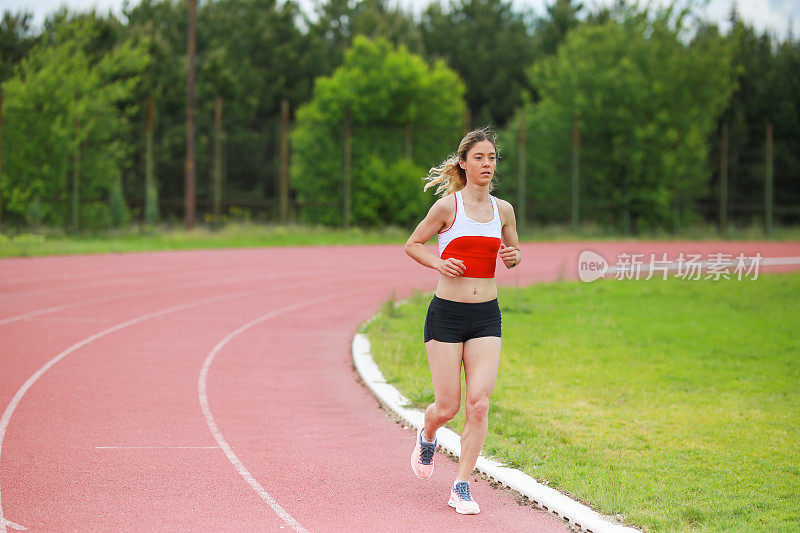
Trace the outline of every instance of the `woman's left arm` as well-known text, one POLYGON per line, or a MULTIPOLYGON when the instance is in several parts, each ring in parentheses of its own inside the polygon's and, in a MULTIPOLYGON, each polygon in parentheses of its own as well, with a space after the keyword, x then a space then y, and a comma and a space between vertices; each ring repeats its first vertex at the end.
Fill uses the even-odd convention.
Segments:
POLYGON ((519 242, 516 227, 516 221, 513 207, 509 202, 498 199, 498 209, 500 212, 502 224, 502 242, 499 254, 504 263, 507 268, 512 268, 520 264, 521 260, 521 252, 519 249, 519 242))

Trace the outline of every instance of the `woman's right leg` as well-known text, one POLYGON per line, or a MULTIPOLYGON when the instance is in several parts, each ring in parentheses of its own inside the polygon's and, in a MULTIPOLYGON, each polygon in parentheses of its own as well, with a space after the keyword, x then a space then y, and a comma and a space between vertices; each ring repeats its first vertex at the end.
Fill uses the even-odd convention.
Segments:
POLYGON ((454 417, 460 409, 461 393, 460 389, 461 381, 461 371, 463 351, 463 343, 447 343, 429 339, 425 344, 432 380, 435 399, 434 403, 428 406, 425 412, 425 425, 424 438, 430 441, 434 439, 436 430, 454 417))

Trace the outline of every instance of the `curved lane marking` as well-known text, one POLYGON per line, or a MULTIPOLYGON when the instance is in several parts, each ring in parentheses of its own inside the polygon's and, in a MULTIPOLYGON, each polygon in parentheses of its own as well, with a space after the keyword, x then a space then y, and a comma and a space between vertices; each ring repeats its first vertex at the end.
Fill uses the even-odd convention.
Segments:
MULTIPOLYGON (((112 296, 106 296, 82 300, 73 301, 0 319, 0 326, 11 323, 52 313, 71 308, 92 304, 103 303, 146 295, 193 288, 221 285, 235 283, 246 283, 258 281, 280 280, 280 276, 273 274, 266 276, 254 276, 238 278, 234 276, 221 280, 197 282, 192 282, 181 285, 175 285, 165 289, 148 289, 112 296)), ((370 273, 399 270, 395 267, 387 269, 372 269, 368 271, 363 271, 365 275, 370 273)), ((320 268, 303 272, 312 275, 319 273, 327 273, 330 269, 320 268)), ((295 277, 296 273, 292 272, 290 277, 295 277)))
POLYGON ((27 528, 18 524, 15 523, 7 519, 2 519, 2 521, 0 521, 0 525, 9 527, 16 530, 26 530, 27 528))
MULTIPOLYGON (((5 435, 12 416, 23 397, 39 378, 53 366, 70 354, 98 339, 120 330, 147 320, 194 307, 264 291, 264 289, 260 290, 249 289, 207 298, 184 304, 180 304, 149 313, 117 324, 88 337, 64 350, 45 364, 27 380, 17 392, 7 406, 0 421, 0 459, 2 459, 2 451, 5 435)), ((0 533, 6 533, 7 519, 3 516, 2 493, 2 487, 0 484, 0 533)), ((295 286, 305 286, 310 282, 284 285, 278 288, 284 289, 295 286)))
POLYGON ((230 340, 254 326, 276 316, 343 296, 347 296, 359 291, 345 291, 283 307, 265 314, 250 321, 230 333, 224 338, 210 351, 203 364, 198 379, 198 394, 200 406, 209 428, 216 441, 236 470, 255 491, 273 510, 286 524, 299 533, 308 533, 306 529, 296 520, 263 488, 242 463, 233 451, 216 424, 209 406, 207 392, 207 378, 210 366, 218 353, 230 340))
POLYGON ((279 277, 274 274, 266 276, 255 276, 240 278, 234 276, 221 280, 197 282, 192 282, 181 285, 174 285, 167 288, 149 289, 126 293, 119 295, 98 297, 96 298, 75 301, 37 310, 31 311, 18 315, 8 317, 0 320, 1 325, 56 312, 66 309, 86 305, 102 303, 148 295, 195 288, 206 287, 236 283, 244 283, 273 280, 279 277))

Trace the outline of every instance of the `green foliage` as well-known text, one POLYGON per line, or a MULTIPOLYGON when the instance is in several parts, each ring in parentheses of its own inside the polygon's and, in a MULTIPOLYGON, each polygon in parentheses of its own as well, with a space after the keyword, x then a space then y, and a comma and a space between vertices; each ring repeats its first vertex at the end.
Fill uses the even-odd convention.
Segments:
MULTIPOLYGON (((529 72, 532 84, 538 88, 542 101, 523 107, 530 130, 527 140, 529 187, 540 201, 557 203, 566 214, 564 199, 569 198, 570 139, 574 116, 579 118, 580 137, 581 204, 594 203, 593 217, 601 222, 621 225, 625 231, 677 225, 686 214, 678 209, 707 194, 710 175, 708 168, 708 137, 715 128, 715 120, 728 101, 731 89, 730 49, 722 38, 710 36, 685 45, 681 40, 682 18, 669 9, 656 12, 625 12, 603 24, 584 25, 569 33, 556 55, 537 63, 529 72)), ((518 117, 506 134, 512 170, 516 171, 516 144, 518 117)), ((505 190, 515 190, 514 181, 510 179, 505 190)))
POLYGON ((105 202, 95 201, 82 204, 80 210, 80 219, 81 229, 91 231, 103 230, 114 226, 114 219, 109 204, 105 202))
MULTIPOLYGON (((6 109, 5 147, 2 188, 6 212, 17 219, 30 218, 29 203, 38 198, 46 204, 41 211, 42 222, 62 227, 67 221, 72 178, 76 164, 80 175, 79 196, 86 201, 104 201, 119 181, 123 162, 130 155, 131 147, 122 141, 130 125, 124 113, 124 105, 139 80, 139 74, 149 59, 141 48, 125 43, 103 54, 92 54, 91 50, 99 35, 99 26, 93 16, 55 22, 45 39, 41 40, 20 64, 14 77, 3 84, 6 109)), ((96 206, 84 205, 79 219, 93 225, 92 214, 99 212, 96 206)))
MULTIPOLYGON (((636 13, 636 3, 616 2, 606 8, 583 0, 548 0, 544 14, 537 18, 506 0, 433 1, 418 19, 388 0, 321 0, 308 17, 297 0, 214 0, 198 5, 198 72, 196 90, 196 157, 198 206, 210 205, 214 99, 223 99, 222 153, 226 203, 252 206, 255 217, 270 217, 266 207, 277 195, 279 108, 285 98, 293 111, 310 102, 315 78, 331 79, 358 35, 384 39, 430 61, 443 59, 465 83, 455 99, 466 98, 472 123, 505 127, 500 195, 516 192, 517 131, 520 108, 525 108, 528 137, 528 214, 541 221, 568 221, 572 116, 581 115, 581 218, 598 227, 661 231, 715 213, 719 198, 719 134, 713 127, 729 126, 729 201, 732 223, 762 222, 766 126, 774 126, 776 223, 800 222, 800 140, 800 41, 791 35, 781 41, 755 30, 731 12, 731 30, 724 36, 698 13, 698 2, 671 2, 689 10, 636 13), (691 33, 681 21, 693 16, 691 33), (725 94, 734 91, 723 114, 725 94)), ((64 7, 48 16, 40 32, 33 27, 30 13, 5 11, 0 22, 0 83, 4 83, 4 173, 0 199, 5 222, 60 225, 68 220, 73 166, 79 164, 81 202, 116 201, 114 220, 126 220, 120 199, 128 199, 133 216, 176 217, 182 208, 186 137, 186 3, 181 0, 133 0, 123 7, 124 17, 77 14, 64 7), (150 95, 155 101, 154 168, 160 182, 145 190, 144 105, 150 95)), ((363 177, 389 172, 399 184, 438 161, 459 139, 433 145, 465 119, 412 120, 409 134, 407 116, 424 117, 428 111, 404 111, 410 92, 380 82, 370 88, 359 79, 353 88, 324 96, 342 102, 361 100, 370 111, 353 121, 353 220, 372 221, 384 218, 393 187, 363 177)), ((313 149, 289 156, 302 158, 295 184, 299 193, 309 179, 319 193, 302 215, 307 219, 341 223, 343 108, 315 105, 304 117, 323 128, 294 147, 323 147, 326 158, 316 157, 313 149)), ((408 214, 390 210, 392 220, 410 220, 424 200, 404 191, 408 214)), ((350 66, 361 74, 372 66, 350 66)))
POLYGON ((419 26, 410 14, 405 12, 398 6, 392 6, 388 0, 361 0, 354 2, 350 0, 329 0, 320 3, 316 11, 316 22, 312 24, 309 33, 315 43, 324 45, 323 62, 329 67, 323 74, 328 74, 343 61, 345 51, 351 46, 354 38, 360 34, 370 38, 383 38, 398 46, 403 45, 413 53, 423 53, 423 44, 419 26))
POLYGON ((45 210, 40 198, 36 195, 28 204, 25 214, 25 220, 28 226, 32 228, 37 229, 41 226, 44 219, 44 214, 45 210))
POLYGON ((114 182, 110 190, 109 202, 109 206, 111 222, 114 227, 119 227, 125 224, 129 221, 130 215, 126 204, 121 180, 118 177, 114 182))
POLYGON ((32 34, 31 28, 32 14, 27 12, 15 14, 4 10, 0 24, 0 83, 10 78, 16 65, 28 52, 35 43, 36 39, 32 34))
POLYGON ((440 62, 430 67, 422 58, 409 53, 404 47, 395 48, 386 40, 357 37, 345 57, 344 64, 330 76, 318 79, 310 102, 298 110, 296 127, 292 135, 293 152, 292 183, 304 208, 302 212, 303 221, 330 224, 342 223, 343 143, 346 110, 350 109, 352 120, 353 177, 352 182, 352 222, 358 224, 408 224, 423 215, 429 202, 422 193, 422 179, 426 168, 443 159, 457 144, 461 131, 464 87, 457 75, 440 62))
POLYGON ((584 7, 583 3, 572 0, 556 0, 546 7, 547 16, 537 20, 534 36, 537 48, 542 56, 553 55, 558 47, 565 39, 568 32, 580 24, 579 16, 584 7))
MULTIPOLYGON (((750 203, 755 198, 763 198, 764 180, 764 151, 767 125, 771 124, 774 130, 775 178, 776 202, 795 206, 800 200, 800 131, 800 100, 796 97, 800 92, 800 42, 795 38, 779 43, 766 32, 760 34, 739 19, 734 10, 732 17, 732 30, 724 37, 733 50, 733 61, 735 76, 734 90, 727 108, 719 119, 720 129, 724 124, 729 130, 729 201, 732 206, 750 203)), ((781 216, 789 223, 800 221, 800 213, 786 211, 781 216)), ((719 135, 714 135, 712 142, 719 155, 719 135)), ((718 193, 717 189, 710 199, 714 199, 718 193)))
POLYGON ((442 58, 461 76, 467 88, 466 97, 472 124, 491 124, 504 126, 516 107, 520 105, 521 91, 530 88, 524 69, 531 64, 536 56, 536 48, 523 14, 513 10, 512 3, 501 0, 456 0, 448 10, 439 3, 432 3, 423 14, 421 25, 423 38, 428 56, 435 59, 442 58))
MULTIPOLYGON (((155 175, 162 178, 157 188, 157 196, 169 198, 180 198, 182 194, 186 135, 185 131, 186 87, 186 3, 173 0, 145 0, 132 6, 126 6, 123 13, 127 21, 123 34, 125 40, 145 48, 151 60, 146 66, 135 98, 143 104, 152 94, 155 104, 154 161, 155 175)), ((135 171, 127 183, 134 186, 127 191, 140 197, 142 193, 147 194, 144 183, 145 149, 142 139, 143 127, 137 131, 138 149, 132 156, 131 164, 135 171)), ((141 122, 144 118, 144 109, 138 117, 141 122)), ((201 169, 203 153, 197 166, 201 169)))

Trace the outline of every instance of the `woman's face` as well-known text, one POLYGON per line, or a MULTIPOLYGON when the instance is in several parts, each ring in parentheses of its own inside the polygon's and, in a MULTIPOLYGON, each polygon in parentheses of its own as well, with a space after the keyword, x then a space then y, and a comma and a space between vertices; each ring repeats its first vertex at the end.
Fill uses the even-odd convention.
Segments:
POLYGON ((466 171, 467 183, 474 183, 480 185, 488 185, 493 177, 495 171, 496 161, 496 154, 494 145, 488 139, 475 144, 468 152, 465 160, 459 157, 459 165, 466 171))

